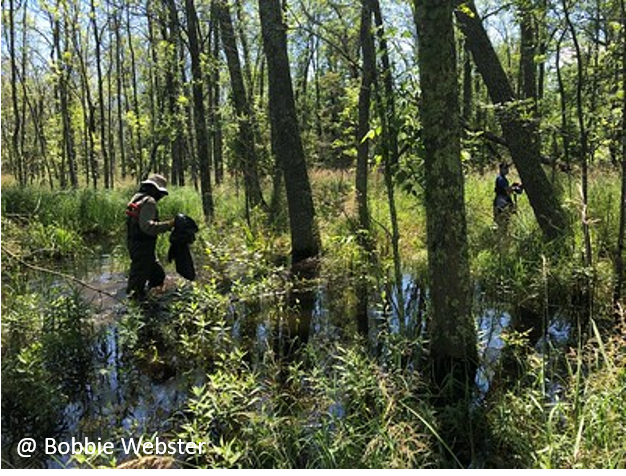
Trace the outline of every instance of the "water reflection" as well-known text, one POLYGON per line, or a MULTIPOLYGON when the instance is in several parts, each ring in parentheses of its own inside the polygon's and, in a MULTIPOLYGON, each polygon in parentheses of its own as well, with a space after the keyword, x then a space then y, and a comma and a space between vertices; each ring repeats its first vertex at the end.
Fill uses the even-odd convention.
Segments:
POLYGON ((478 345, 480 364, 477 370, 475 380, 478 397, 478 402, 482 401, 486 396, 496 372, 495 368, 502 354, 505 343, 502 337, 503 332, 510 326, 511 320, 511 315, 507 312, 500 311, 493 308, 487 308, 478 317, 477 327, 478 329, 478 345))

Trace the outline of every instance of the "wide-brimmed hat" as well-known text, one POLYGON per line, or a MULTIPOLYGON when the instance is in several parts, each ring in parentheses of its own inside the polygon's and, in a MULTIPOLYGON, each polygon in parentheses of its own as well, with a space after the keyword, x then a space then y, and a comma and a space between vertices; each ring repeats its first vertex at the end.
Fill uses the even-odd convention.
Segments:
POLYGON ((167 183, 167 179, 163 176, 159 174, 152 174, 145 180, 141 182, 142 185, 146 184, 150 184, 154 186, 162 193, 166 195, 168 194, 167 187, 166 189, 167 183))

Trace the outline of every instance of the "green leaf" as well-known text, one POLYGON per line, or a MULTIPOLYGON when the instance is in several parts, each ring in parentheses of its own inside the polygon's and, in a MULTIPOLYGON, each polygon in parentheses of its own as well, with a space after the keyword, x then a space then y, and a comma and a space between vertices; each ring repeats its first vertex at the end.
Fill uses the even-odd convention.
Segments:
POLYGON ((458 11, 462 13, 471 18, 474 18, 475 14, 471 8, 465 3, 461 3, 457 8, 457 12, 458 11))

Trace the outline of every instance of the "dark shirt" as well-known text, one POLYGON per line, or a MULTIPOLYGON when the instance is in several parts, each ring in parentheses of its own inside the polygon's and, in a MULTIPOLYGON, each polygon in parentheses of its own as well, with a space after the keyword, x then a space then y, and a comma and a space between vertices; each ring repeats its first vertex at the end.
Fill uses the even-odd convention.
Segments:
POLYGON ((497 196, 503 196, 508 197, 509 195, 509 183, 508 179, 504 176, 502 175, 498 175, 496 179, 495 186, 495 192, 497 196))
POLYGON ((509 183, 507 179, 504 175, 498 175, 496 179, 495 187, 495 191, 496 195, 494 199, 494 207, 500 210, 503 210, 513 203, 509 190, 509 183))

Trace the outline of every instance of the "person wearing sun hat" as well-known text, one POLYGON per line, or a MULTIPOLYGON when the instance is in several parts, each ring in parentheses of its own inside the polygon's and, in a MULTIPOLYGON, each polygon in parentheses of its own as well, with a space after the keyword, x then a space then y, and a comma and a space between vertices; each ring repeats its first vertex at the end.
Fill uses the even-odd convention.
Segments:
POLYGON ((142 181, 139 190, 127 205, 127 245, 131 260, 127 289, 127 294, 131 299, 142 300, 146 297, 146 282, 149 289, 162 286, 165 279, 165 273, 156 256, 156 248, 157 236, 170 230, 174 227, 174 219, 159 221, 157 202, 162 198, 168 195, 166 178, 158 174, 152 174, 147 179, 142 181))

